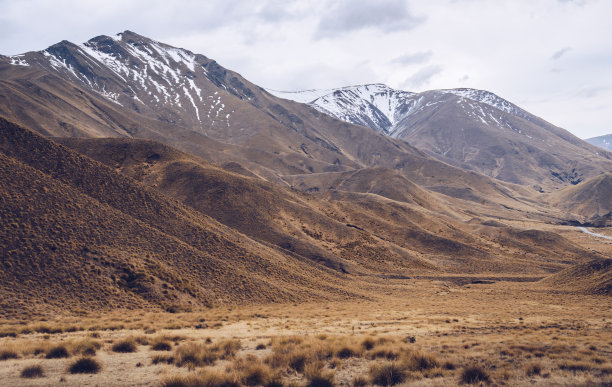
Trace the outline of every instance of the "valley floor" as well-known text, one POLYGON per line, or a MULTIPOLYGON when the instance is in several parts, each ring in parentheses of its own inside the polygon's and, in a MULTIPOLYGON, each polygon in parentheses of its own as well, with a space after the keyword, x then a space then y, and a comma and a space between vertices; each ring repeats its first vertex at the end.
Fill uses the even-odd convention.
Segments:
POLYGON ((501 385, 608 385, 612 382, 612 298, 551 291, 536 282, 505 282, 457 284, 445 280, 388 280, 386 293, 364 302, 220 307, 185 313, 160 313, 141 311, 94 314, 33 321, 26 319, 4 320, 0 327, 0 385, 114 385, 219 385, 224 381, 234 381, 244 385, 264 385, 275 381, 287 385, 338 385, 345 386, 402 384, 437 386, 467 383, 501 385), (101 367, 100 372, 89 374, 70 373, 68 369, 80 357, 95 359, 101 367), (42 371, 42 377, 26 378, 19 375, 27 368, 42 371), (66 349, 66 357, 52 358, 63 352, 57 347, 66 349))

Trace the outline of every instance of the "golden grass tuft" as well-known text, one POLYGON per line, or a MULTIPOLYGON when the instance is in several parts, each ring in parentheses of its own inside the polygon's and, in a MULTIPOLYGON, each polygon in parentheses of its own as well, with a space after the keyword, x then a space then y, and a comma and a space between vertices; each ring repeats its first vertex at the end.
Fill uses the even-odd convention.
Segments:
POLYGON ((391 386, 402 383, 407 377, 406 373, 404 369, 399 363, 395 362, 384 362, 386 363, 377 364, 372 366, 369 371, 370 381, 373 385, 386 386, 391 386))
POLYGON ((168 377, 162 380, 161 385, 163 387, 237 387, 241 386, 240 381, 235 378, 235 376, 219 371, 203 370, 199 372, 186 375, 177 375, 168 377))

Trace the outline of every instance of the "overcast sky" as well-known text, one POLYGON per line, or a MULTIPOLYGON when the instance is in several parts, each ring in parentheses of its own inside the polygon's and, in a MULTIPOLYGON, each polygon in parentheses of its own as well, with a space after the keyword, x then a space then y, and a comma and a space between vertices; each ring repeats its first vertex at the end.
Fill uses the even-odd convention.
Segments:
POLYGON ((336 87, 366 83, 384 83, 394 88, 411 91, 441 88, 469 87, 489 90, 582 138, 612 133, 612 0, 326 0, 208 0, 204 1, 132 0, 0 0, 0 54, 14 54, 41 49, 65 39, 79 44, 97 35, 112 35, 127 29, 163 42, 206 55, 261 86, 278 90, 294 90, 336 87))

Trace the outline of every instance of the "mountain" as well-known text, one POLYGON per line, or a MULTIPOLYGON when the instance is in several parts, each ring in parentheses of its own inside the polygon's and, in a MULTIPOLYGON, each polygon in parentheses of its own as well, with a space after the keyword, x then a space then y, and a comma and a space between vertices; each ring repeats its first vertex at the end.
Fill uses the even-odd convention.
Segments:
POLYGON ((554 189, 570 184, 574 184, 608 170, 612 165, 612 154, 600 150, 488 91, 469 89, 434 90, 418 93, 395 90, 381 84, 345 87, 331 90, 297 92, 271 92, 279 97, 305 101, 311 106, 324 113, 345 121, 368 127, 394 138, 402 139, 445 162, 482 173, 504 181, 532 186, 539 190, 554 189))
POLYGON ((605 135, 591 138, 584 140, 592 145, 593 145, 606 150, 608 151, 612 151, 612 134, 607 134, 609 135, 605 135))
POLYGON ((11 120, 46 135, 64 137, 125 137, 155 140, 218 164, 236 163, 247 172, 271 182, 289 185, 293 176, 354 171, 362 168, 379 167, 392 169, 419 185, 450 196, 465 198, 465 191, 492 203, 513 202, 527 193, 520 187, 506 184, 450 165, 420 151, 403 141, 379 134, 365 127, 340 121, 306 105, 278 98, 210 59, 183 49, 175 48, 126 30, 115 36, 100 36, 80 45, 64 41, 43 50, 0 59, 0 113, 11 120))
MULTIPOLYGON (((407 279, 413 276, 543 276, 602 256, 554 232, 531 229, 541 223, 564 223, 575 218, 574 213, 545 201, 553 197, 464 168, 452 160, 442 161, 398 138, 324 114, 311 106, 276 97, 208 58, 126 31, 113 37, 99 36, 81 45, 63 41, 42 51, 0 58, 0 117, 0 211, 3 220, 0 232, 4 271, 0 272, 1 311, 8 313, 121 308, 185 308, 222 303, 281 302, 357 299, 387 291, 388 279, 407 279)), ((408 93, 393 93, 398 105, 408 93)), ((467 98, 441 92, 441 98, 467 98)))

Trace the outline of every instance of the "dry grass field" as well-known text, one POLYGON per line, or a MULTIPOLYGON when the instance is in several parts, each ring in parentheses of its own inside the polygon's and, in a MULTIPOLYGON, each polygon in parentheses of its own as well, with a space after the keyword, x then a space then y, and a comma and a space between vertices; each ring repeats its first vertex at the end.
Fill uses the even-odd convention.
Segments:
POLYGON ((31 321, 27 319, 4 320, 0 328, 0 379, 6 385, 144 385, 177 386, 283 385, 308 386, 420 385, 435 386, 463 384, 501 385, 609 385, 612 380, 612 299, 608 296, 588 295, 554 291, 539 282, 456 283, 440 280, 389 280, 380 295, 367 301, 218 307, 176 314, 139 311, 100 314, 92 313, 31 321), (72 373, 70 368, 81 359, 93 359, 100 367, 93 373, 72 373))

